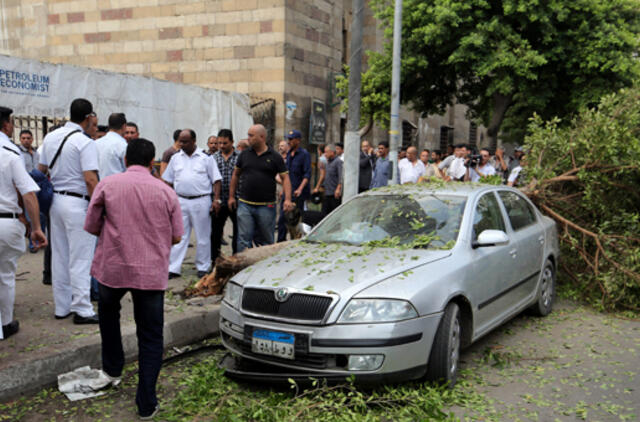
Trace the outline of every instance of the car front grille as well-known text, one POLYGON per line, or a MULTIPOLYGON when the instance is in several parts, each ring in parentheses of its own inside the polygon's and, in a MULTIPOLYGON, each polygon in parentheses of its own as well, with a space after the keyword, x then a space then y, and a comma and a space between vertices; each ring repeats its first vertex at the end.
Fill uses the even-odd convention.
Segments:
POLYGON ((274 290, 247 288, 243 290, 242 309, 248 312, 269 316, 291 319, 313 321, 319 321, 323 319, 332 302, 332 298, 330 297, 298 293, 292 293, 286 301, 280 303, 275 299, 274 290))

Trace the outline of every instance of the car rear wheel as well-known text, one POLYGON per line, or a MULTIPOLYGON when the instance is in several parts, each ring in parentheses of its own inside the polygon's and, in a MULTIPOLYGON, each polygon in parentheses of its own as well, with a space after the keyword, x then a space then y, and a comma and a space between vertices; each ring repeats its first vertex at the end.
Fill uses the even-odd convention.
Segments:
POLYGON ((553 304, 555 297, 555 273, 553 264, 549 261, 547 261, 541 275, 540 285, 540 289, 537 302, 531 308, 534 313, 539 316, 547 316, 552 310, 553 304))
POLYGON ((458 368, 461 340, 461 334, 460 311, 458 305, 454 303, 449 303, 445 309, 433 342, 428 364, 427 376, 427 380, 441 382, 447 384, 450 388, 454 386, 456 381, 458 368))

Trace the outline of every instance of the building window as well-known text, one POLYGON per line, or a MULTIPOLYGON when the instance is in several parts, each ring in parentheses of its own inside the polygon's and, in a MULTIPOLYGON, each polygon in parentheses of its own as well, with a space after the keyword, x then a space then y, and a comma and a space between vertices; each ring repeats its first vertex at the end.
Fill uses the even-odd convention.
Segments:
POLYGON ((452 145, 453 145, 453 127, 445 126, 441 126, 440 139, 440 150, 445 154, 447 150, 447 146, 452 145))
POLYGON ((473 146, 476 146, 477 142, 477 127, 476 123, 472 122, 470 122, 469 135, 469 144, 473 146))

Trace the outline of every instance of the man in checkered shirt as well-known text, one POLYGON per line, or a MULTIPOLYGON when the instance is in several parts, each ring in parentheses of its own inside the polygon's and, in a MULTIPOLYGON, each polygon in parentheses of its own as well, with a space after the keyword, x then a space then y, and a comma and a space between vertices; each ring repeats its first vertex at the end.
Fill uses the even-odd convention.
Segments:
POLYGON ((232 131, 228 129, 221 129, 217 135, 218 151, 213 154, 213 157, 216 162, 222 177, 221 193, 220 197, 221 201, 220 208, 217 214, 212 216, 211 246, 212 268, 215 264, 215 261, 220 253, 224 227, 228 217, 231 219, 233 227, 232 250, 234 254, 237 252, 237 237, 238 231, 237 227, 236 210, 229 209, 227 202, 229 198, 229 188, 234 168, 239 154, 234 148, 232 131))

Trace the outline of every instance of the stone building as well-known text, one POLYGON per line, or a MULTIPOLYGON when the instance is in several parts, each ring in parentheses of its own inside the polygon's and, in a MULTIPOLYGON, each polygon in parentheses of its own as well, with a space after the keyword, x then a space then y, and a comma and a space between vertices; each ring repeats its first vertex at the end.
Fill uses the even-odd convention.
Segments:
MULTIPOLYGON (((56 63, 64 63, 148 76, 179 82, 250 94, 254 100, 260 119, 266 123, 275 139, 281 138, 287 129, 296 128, 308 135, 312 100, 323 104, 327 141, 338 141, 344 129, 344 118, 331 83, 348 60, 349 30, 351 22, 350 1, 335 0, 4 0, 0 6, 0 53, 56 63)), ((467 140, 469 130, 456 128, 460 124, 468 124, 459 111, 461 106, 454 106, 448 116, 422 118, 408 111, 403 112, 405 133, 414 144, 433 148, 442 137, 442 127, 454 127, 452 140, 467 140)), ((381 49, 383 39, 372 12, 367 9, 364 36, 364 49, 381 49)), ((369 136, 374 142, 387 138, 386 132, 378 127, 369 136)))

